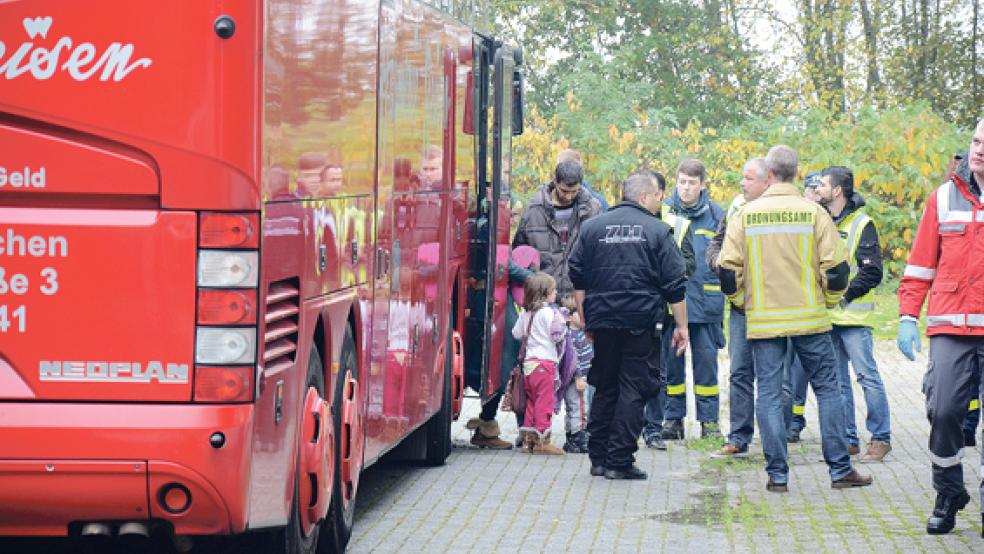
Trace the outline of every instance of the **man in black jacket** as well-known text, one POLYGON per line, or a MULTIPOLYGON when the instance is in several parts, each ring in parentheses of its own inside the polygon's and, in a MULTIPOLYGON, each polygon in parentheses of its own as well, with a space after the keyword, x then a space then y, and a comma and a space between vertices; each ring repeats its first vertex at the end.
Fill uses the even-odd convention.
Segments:
POLYGON ((851 269, 849 286, 839 306, 830 312, 833 328, 832 333, 839 381, 846 413, 846 436, 851 454, 859 452, 859 440, 855 420, 853 392, 848 363, 853 367, 863 391, 867 410, 866 424, 871 438, 861 462, 880 462, 891 451, 890 424, 890 410, 886 392, 873 353, 872 329, 875 324, 875 306, 873 290, 881 281, 883 275, 880 243, 875 224, 863 209, 865 201, 854 189, 853 173, 847 167, 835 166, 824 170, 817 191, 820 204, 827 208, 842 237, 847 241, 851 269))
POLYGON ((633 464, 643 423, 644 399, 657 395, 661 385, 659 373, 660 362, 661 326, 668 302, 677 325, 670 342, 680 356, 689 342, 685 295, 687 283, 683 256, 674 242, 671 228, 657 217, 660 201, 658 183, 648 174, 633 174, 623 183, 622 202, 608 212, 585 222, 569 260, 569 270, 579 310, 594 341, 595 355, 588 382, 596 388, 588 425, 591 474, 612 479, 647 479, 647 474, 633 464))

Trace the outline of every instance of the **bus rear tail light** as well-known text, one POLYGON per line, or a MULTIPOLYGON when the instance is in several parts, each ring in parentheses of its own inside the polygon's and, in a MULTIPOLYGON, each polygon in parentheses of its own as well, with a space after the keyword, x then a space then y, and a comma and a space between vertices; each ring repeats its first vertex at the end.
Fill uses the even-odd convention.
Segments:
POLYGON ((256 312, 257 298, 257 289, 198 289, 198 325, 255 325, 257 320, 256 312))
POLYGON ((196 336, 196 352, 195 361, 199 364, 212 364, 216 365, 235 364, 254 364, 256 357, 256 327, 233 328, 221 327, 208 327, 198 326, 196 336))
POLYGON ((198 276, 197 283, 199 287, 229 288, 242 287, 256 287, 258 283, 259 265, 258 251, 212 250, 200 250, 198 258, 198 276))
POLYGON ((255 213, 206 213, 201 214, 199 233, 199 245, 203 248, 258 248, 259 242, 259 216, 255 213))
POLYGON ((222 367, 200 366, 195 368, 194 402, 246 402, 253 399, 253 382, 254 370, 252 366, 234 367, 222 367))
POLYGON ((197 273, 197 306, 193 400, 200 402, 248 402, 254 399, 257 362, 258 319, 259 247, 261 230, 259 213, 229 213, 203 212, 199 215, 197 273))

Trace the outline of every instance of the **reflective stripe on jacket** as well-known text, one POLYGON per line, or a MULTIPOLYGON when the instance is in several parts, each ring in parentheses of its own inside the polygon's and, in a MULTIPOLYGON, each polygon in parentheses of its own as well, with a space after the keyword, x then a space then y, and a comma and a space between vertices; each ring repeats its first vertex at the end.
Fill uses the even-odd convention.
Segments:
POLYGON ((678 247, 682 248, 683 241, 690 224, 689 219, 672 214, 665 203, 661 207, 660 219, 672 227, 673 231, 674 240, 678 247))
POLYGON ((970 190, 971 175, 966 159, 947 182, 935 190, 928 199, 898 291, 900 315, 918 318, 926 295, 931 292, 927 314, 927 334, 984 335, 984 216, 984 205, 970 190))
POLYGON ((735 272, 737 291, 728 297, 736 306, 745 308, 747 320, 747 338, 754 339, 814 334, 831 330, 831 324, 827 308, 837 304, 845 290, 829 290, 825 272, 847 261, 846 249, 830 216, 825 209, 802 198, 797 187, 788 183, 778 183, 773 185, 759 198, 745 205, 729 223, 723 248, 718 260, 720 266, 735 272))
MULTIPOLYGON (((844 307, 837 306, 829 311, 833 325, 848 326, 858 326, 873 327, 873 319, 875 307, 874 290, 870 290, 863 295, 853 300, 844 307)), ((838 229, 846 241, 850 271, 849 280, 853 281, 859 272, 859 265, 857 252, 863 229, 873 220, 861 210, 856 210, 839 222, 838 229)))
MULTIPOLYGON (((723 210, 715 203, 706 199, 706 208, 697 216, 689 217, 684 213, 679 213, 672 204, 669 208, 675 219, 687 221, 693 233, 693 247, 696 263, 695 270, 688 280, 687 301, 688 323, 719 323, 723 321, 725 300, 717 274, 710 269, 706 261, 706 252, 723 216, 723 210)), ((706 190, 701 195, 707 195, 706 190)))

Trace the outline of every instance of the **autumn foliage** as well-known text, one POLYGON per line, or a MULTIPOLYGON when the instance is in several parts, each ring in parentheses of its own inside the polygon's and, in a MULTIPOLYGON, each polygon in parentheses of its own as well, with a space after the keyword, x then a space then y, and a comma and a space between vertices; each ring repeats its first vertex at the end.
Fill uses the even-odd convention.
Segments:
POLYGON ((930 191, 944 181, 949 158, 966 149, 970 133, 945 121, 921 102, 904 108, 875 110, 863 109, 854 116, 836 116, 819 108, 788 117, 756 118, 722 129, 706 128, 696 121, 677 126, 671 113, 620 106, 606 99, 605 106, 585 106, 585 101, 569 93, 565 104, 550 118, 543 117, 533 105, 528 109, 526 134, 516 138, 514 152, 513 188, 519 197, 527 197, 535 187, 549 179, 558 151, 569 147, 581 151, 587 180, 610 200, 617 199, 620 182, 632 171, 646 167, 663 172, 673 186, 676 165, 685 157, 699 157, 708 168, 708 183, 711 197, 725 205, 739 192, 740 173, 747 158, 764 155, 770 145, 785 143, 797 149, 801 160, 800 175, 832 165, 844 165, 854 169, 856 188, 868 201, 868 212, 878 224, 888 274, 898 276, 904 267, 913 232, 921 216, 923 201, 930 191))

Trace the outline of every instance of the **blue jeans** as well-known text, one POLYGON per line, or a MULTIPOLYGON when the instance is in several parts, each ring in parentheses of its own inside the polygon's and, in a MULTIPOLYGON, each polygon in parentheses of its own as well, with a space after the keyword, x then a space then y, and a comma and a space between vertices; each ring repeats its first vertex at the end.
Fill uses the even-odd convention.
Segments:
MULTIPOLYGON (((802 362, 810 384, 814 389, 818 405, 823 455, 833 481, 849 475, 852 470, 844 432, 844 410, 835 368, 833 344, 829 333, 816 334, 791 337, 792 345, 802 362)), ((787 351, 787 337, 750 340, 758 386, 757 416, 763 448, 767 462, 766 470, 773 483, 786 483, 788 479, 786 432, 782 393, 782 387, 784 359, 787 351)))
POLYGON ((846 427, 846 436, 849 443, 857 446, 859 442, 855 420, 855 411, 853 393, 848 363, 852 366, 863 391, 867 410, 866 426, 872 440, 890 442, 890 411, 887 396, 873 354, 873 345, 872 330, 867 327, 839 326, 835 325, 831 334, 835 348, 838 376, 845 409, 846 427))
POLYGON ((790 342, 786 359, 786 368, 783 389, 785 406, 784 410, 787 418, 787 430, 801 431, 806 427, 805 408, 808 387, 808 383, 803 367, 790 342))
MULTIPOLYGON (((721 323, 689 323, 690 345, 697 421, 717 423, 719 418, 718 350, 726 346, 721 323)), ((666 377, 664 416, 666 420, 683 420, 686 416, 687 408, 685 382, 686 384, 686 356, 677 356, 665 349, 664 353, 666 377)), ((669 344, 675 324, 671 323, 665 328, 663 342, 669 344)))
POLYGON ((728 442, 742 450, 751 442, 754 432, 754 414, 755 410, 754 389, 755 374, 751 346, 746 337, 746 318, 744 313, 732 309, 730 313, 728 349, 730 360, 730 375, 729 379, 730 395, 730 430, 728 442))

